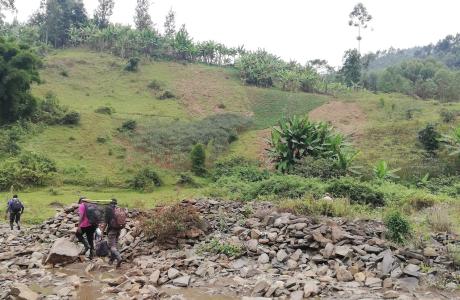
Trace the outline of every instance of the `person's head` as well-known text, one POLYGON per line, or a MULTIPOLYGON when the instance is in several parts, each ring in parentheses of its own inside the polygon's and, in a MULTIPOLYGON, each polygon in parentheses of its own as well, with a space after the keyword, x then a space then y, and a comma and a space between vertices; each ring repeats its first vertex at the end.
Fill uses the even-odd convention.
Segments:
POLYGON ((111 201, 111 205, 117 205, 117 199, 116 198, 112 198, 111 201))
POLYGON ((18 195, 14 194, 16 195, 13 195, 13 198, 18 198, 18 195))
POLYGON ((85 197, 80 197, 78 203, 79 204, 81 204, 84 200, 88 199, 85 197))

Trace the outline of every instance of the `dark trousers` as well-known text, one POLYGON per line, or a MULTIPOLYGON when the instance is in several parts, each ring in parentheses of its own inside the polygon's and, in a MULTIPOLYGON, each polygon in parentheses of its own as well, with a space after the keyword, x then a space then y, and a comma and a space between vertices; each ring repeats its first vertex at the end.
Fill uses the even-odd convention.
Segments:
POLYGON ((13 227, 13 223, 16 223, 19 227, 20 225, 19 221, 20 223, 21 212, 10 212, 10 216, 9 214, 10 220, 10 224, 11 230, 13 227))
POLYGON ((91 226, 87 227, 81 228, 81 232, 76 232, 76 236, 79 242, 80 242, 85 246, 85 250, 91 249, 92 252, 94 249, 94 237, 97 226, 91 226), (85 234, 86 238, 85 240, 84 236, 85 234))
POLYGON ((120 234, 120 230, 113 229, 109 229, 107 237, 108 237, 108 243, 110 250, 110 260, 114 260, 121 261, 121 256, 118 250, 118 242, 120 234))

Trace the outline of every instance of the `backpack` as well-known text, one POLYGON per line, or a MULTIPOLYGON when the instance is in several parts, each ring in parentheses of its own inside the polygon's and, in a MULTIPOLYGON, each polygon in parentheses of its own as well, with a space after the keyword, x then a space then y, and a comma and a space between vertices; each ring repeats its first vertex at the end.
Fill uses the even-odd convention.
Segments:
POLYGON ((14 197, 11 201, 10 206, 10 210, 15 213, 20 212, 23 206, 19 199, 15 198, 14 197))
POLYGON ((113 215, 110 223, 110 227, 114 229, 121 229, 125 227, 126 223, 127 215, 125 210, 119 207, 114 207, 113 210, 113 215))
POLYGON ((100 222, 102 218, 102 213, 96 204, 85 204, 85 213, 87 218, 89 222, 92 226, 97 226, 100 222))
POLYGON ((95 249, 96 251, 96 255, 99 257, 105 257, 109 255, 109 248, 108 243, 106 240, 102 240, 98 242, 97 241, 95 249))

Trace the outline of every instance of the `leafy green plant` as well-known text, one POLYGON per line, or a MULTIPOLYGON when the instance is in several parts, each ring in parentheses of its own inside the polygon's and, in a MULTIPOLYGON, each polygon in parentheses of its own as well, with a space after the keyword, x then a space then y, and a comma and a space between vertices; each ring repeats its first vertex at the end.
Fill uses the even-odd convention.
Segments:
POLYGON ((401 244, 405 242, 411 235, 412 229, 409 221, 401 212, 397 210, 393 210, 388 213, 387 214, 384 219, 384 222, 387 228, 387 237, 391 240, 397 243, 401 244))
POLYGON ((148 88, 152 89, 153 90, 160 91, 164 85, 165 84, 160 81, 156 79, 154 79, 148 84, 148 88))
POLYGON ((458 113, 456 112, 450 111, 448 110, 444 109, 440 111, 440 115, 443 122, 446 123, 452 123, 456 118, 458 113))
POLYGON ((374 166, 373 171, 374 177, 377 179, 384 180, 397 179, 400 177, 394 173, 398 172, 401 168, 394 169, 390 169, 386 161, 382 160, 381 160, 374 166))
POLYGON ((250 52, 246 53, 240 57, 236 63, 236 65, 240 72, 240 77, 246 84, 255 85, 263 87, 272 87, 275 81, 282 62, 279 58, 269 53, 264 50, 259 50, 255 52, 250 52))
POLYGON ((160 178, 154 169, 150 167, 145 167, 141 169, 138 172, 130 182, 131 187, 137 190, 147 191, 151 191, 152 190, 156 187, 162 186, 162 182, 160 178))
POLYGON ((140 58, 136 57, 131 57, 126 65, 124 69, 127 71, 131 72, 135 72, 137 71, 139 66, 140 58))
POLYGON ((232 243, 220 242, 218 239, 214 238, 212 240, 200 247, 200 251, 205 252, 207 252, 215 254, 223 254, 229 257, 237 257, 241 256, 244 252, 243 248, 239 245, 231 244, 232 243))
POLYGON ((459 156, 460 154, 460 126, 459 126, 452 130, 453 131, 449 134, 445 135, 442 136, 442 142, 445 143, 450 152, 449 155, 454 156, 459 156))
POLYGON ((123 132, 131 132, 135 130, 137 126, 137 122, 134 120, 127 120, 122 123, 121 127, 118 128, 118 131, 123 132))
POLYGON ((198 176, 202 176, 206 174, 206 170, 205 166, 206 158, 205 147, 201 144, 197 144, 193 146, 193 147, 190 154, 191 164, 191 169, 194 174, 198 176))
POLYGON ((330 158, 326 158, 318 157, 320 158, 315 158, 311 156, 307 156, 294 165, 293 169, 288 173, 292 174, 302 176, 302 177, 313 178, 317 177, 325 179, 338 178, 345 175, 345 171, 337 166, 337 162, 330 158))
POLYGON ((108 106, 100 106, 102 107, 98 107, 95 111, 96 113, 110 115, 114 112, 113 108, 112 108, 108 106))
POLYGON ((158 97, 160 100, 171 99, 176 98, 176 96, 171 91, 167 90, 165 91, 158 97))
POLYGON ((418 138, 420 142, 426 151, 430 153, 434 153, 435 150, 439 149, 439 140, 441 137, 440 133, 436 131, 436 129, 435 125, 431 124, 427 124, 425 128, 418 132, 418 138))
POLYGON ((70 111, 63 116, 62 121, 61 119, 62 124, 69 125, 76 125, 80 123, 80 113, 75 111, 70 111))
POLYGON ((362 204, 376 206, 384 206, 385 204, 384 194, 371 185, 363 182, 360 182, 351 178, 344 177, 340 179, 334 180, 325 190, 330 193, 335 197, 344 198, 349 198, 352 203, 362 204))
POLYGON ((179 177, 176 183, 177 185, 184 186, 197 187, 200 185, 198 184, 197 184, 191 175, 187 173, 181 173, 180 172, 179 177))

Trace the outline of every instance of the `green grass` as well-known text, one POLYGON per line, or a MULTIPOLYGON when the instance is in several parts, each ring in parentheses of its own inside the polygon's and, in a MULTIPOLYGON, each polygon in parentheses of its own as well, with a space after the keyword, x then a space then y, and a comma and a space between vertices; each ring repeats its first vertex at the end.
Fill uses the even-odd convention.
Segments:
POLYGON ((275 125, 280 118, 284 116, 301 115, 306 114, 317 107, 325 103, 330 97, 321 95, 303 93, 299 92, 298 93, 286 92, 275 89, 268 89, 252 87, 248 87, 248 94, 250 95, 251 107, 254 113, 254 121, 256 129, 263 129, 275 125))

